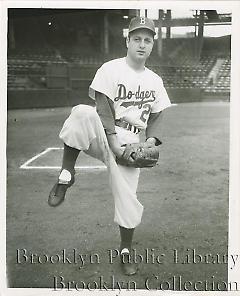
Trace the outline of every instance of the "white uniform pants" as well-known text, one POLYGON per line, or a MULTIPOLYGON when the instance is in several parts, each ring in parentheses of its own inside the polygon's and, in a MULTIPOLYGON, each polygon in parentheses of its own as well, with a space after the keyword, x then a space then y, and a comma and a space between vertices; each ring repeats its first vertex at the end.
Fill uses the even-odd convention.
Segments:
MULTIPOLYGON (((135 228, 141 221, 143 211, 143 207, 137 199, 136 193, 139 179, 140 169, 117 165, 114 155, 110 149, 104 129, 101 120, 94 107, 86 105, 78 105, 73 107, 70 115, 66 120, 59 135, 63 142, 69 146, 83 151, 87 154, 104 162, 108 169, 110 185, 111 187, 115 205, 115 211, 114 222, 125 228, 135 228)), ((117 136, 120 144, 135 143, 139 142, 139 136, 130 131, 116 126, 117 136)))

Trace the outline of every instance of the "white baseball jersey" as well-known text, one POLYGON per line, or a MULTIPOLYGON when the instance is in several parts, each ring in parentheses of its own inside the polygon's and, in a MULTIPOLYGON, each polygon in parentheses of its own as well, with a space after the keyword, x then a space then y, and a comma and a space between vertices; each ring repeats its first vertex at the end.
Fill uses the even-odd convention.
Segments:
POLYGON ((113 101, 114 105, 116 120, 121 118, 140 129, 146 129, 149 116, 150 113, 156 113, 161 111, 171 105, 168 95, 164 87, 162 79, 155 73, 146 67, 141 72, 137 72, 128 65, 125 57, 123 58, 115 59, 105 63, 98 69, 89 89, 89 96, 93 99, 95 99, 95 91, 100 92, 104 94, 113 101))

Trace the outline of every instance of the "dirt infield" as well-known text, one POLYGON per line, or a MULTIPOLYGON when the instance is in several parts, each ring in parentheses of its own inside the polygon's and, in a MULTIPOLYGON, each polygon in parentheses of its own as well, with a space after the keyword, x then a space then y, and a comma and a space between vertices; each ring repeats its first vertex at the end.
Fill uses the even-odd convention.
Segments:
MULTIPOLYGON (((229 103, 218 103, 189 103, 177 105, 165 111, 163 134, 163 143, 160 164, 155 168, 142 170, 138 191, 138 198, 144 206, 143 221, 136 230, 133 245, 138 262, 143 261, 139 265, 138 275, 127 277, 122 275, 119 264, 119 258, 111 258, 111 253, 114 257, 119 244, 118 226, 113 223, 113 202, 108 183, 107 172, 103 169, 77 170, 76 183, 69 191, 66 201, 59 208, 50 208, 47 203, 47 196, 56 179, 58 170, 53 169, 20 169, 21 164, 50 147, 61 147, 62 144, 58 138, 58 133, 64 120, 70 112, 70 108, 8 111, 8 142, 7 147, 8 169, 7 198, 7 266, 9 287, 20 288, 54 288, 54 279, 58 279, 58 287, 64 286, 59 283, 61 278, 66 288, 69 281, 78 282, 77 288, 104 290, 134 289, 213 290, 226 290, 223 282, 227 282, 227 267, 226 263, 228 228, 229 103)), ((55 166, 60 165, 61 153, 58 151, 43 157, 37 165, 55 166)), ((90 160, 85 160, 90 166, 96 164, 90 160)))

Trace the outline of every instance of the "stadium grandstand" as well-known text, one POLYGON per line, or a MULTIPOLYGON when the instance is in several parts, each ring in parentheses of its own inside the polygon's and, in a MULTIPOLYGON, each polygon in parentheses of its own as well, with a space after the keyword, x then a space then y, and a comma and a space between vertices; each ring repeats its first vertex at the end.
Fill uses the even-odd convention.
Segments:
MULTIPOLYGON (((96 71, 102 63, 113 58, 124 56, 126 51, 124 39, 126 37, 128 24, 131 17, 144 14, 149 17, 149 10, 93 9, 56 9, 10 8, 8 12, 8 109, 42 107, 70 106, 81 103, 92 103, 88 96, 88 87, 96 71)), ((157 33, 153 52, 148 61, 148 66, 162 77, 172 102, 182 102, 210 100, 220 100, 229 101, 230 96, 231 40, 231 33, 224 34, 214 37, 204 35, 207 28, 214 27, 218 28, 231 27, 231 13, 221 13, 215 10, 192 10, 185 16, 176 17, 173 10, 156 10, 154 19, 157 33)))

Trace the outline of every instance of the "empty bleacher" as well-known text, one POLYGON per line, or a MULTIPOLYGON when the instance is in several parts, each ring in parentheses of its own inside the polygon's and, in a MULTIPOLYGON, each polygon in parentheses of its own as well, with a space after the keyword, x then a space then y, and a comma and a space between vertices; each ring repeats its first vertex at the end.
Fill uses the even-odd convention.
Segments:
POLYGON ((228 57, 225 57, 223 62, 217 74, 216 80, 217 80, 215 84, 211 85, 207 85, 205 88, 205 92, 208 93, 229 93, 230 91, 230 79, 231 65, 230 56, 226 56, 228 57))
MULTIPOLYGON (((86 87, 85 81, 90 81, 93 77, 98 67, 103 63, 106 58, 99 56, 83 56, 67 54, 59 54, 53 53, 43 54, 37 53, 9 55, 8 59, 8 90, 35 89, 45 89, 49 87, 48 80, 48 67, 51 65, 64 65, 70 68, 69 73, 73 73, 70 85, 67 84, 68 87, 73 88, 86 87), (75 70, 78 68, 82 70, 75 70)), ((161 61, 154 60, 154 65, 152 61, 147 64, 151 69, 161 76, 164 82, 166 88, 178 88, 182 89, 187 88, 199 88, 203 90, 207 93, 218 93, 222 92, 226 93, 230 93, 230 56, 222 57, 223 62, 217 74, 217 79, 213 85, 209 75, 210 71, 214 66, 218 57, 211 55, 201 56, 199 61, 193 62, 191 58, 183 60, 181 65, 161 65, 161 61)), ((107 59, 114 58, 113 55, 107 59)))
POLYGON ((54 63, 67 63, 52 54, 36 53, 18 53, 20 54, 8 55, 8 90, 15 89, 31 89, 46 88, 46 69, 47 65, 54 63))
MULTIPOLYGON (((162 77, 164 83, 167 88, 196 88, 207 89, 211 80, 208 76, 211 70, 216 62, 217 58, 214 56, 202 56, 199 61, 194 63, 190 63, 186 58, 185 62, 181 65, 173 66, 150 66, 152 69, 154 71, 162 77)), ((224 71, 225 77, 229 77, 230 73, 229 71, 227 75, 224 71)))

